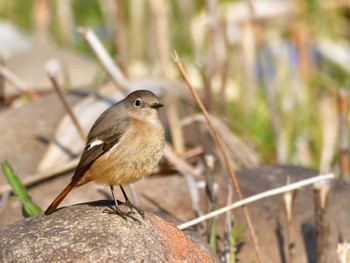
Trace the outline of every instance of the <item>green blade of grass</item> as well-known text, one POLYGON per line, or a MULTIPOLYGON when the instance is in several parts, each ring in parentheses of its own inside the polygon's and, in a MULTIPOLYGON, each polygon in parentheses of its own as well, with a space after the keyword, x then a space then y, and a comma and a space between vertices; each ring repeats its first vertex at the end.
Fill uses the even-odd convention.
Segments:
POLYGON ((19 198, 22 204, 22 212, 25 217, 30 217, 39 214, 42 210, 37 205, 32 202, 31 198, 28 194, 26 188, 25 188, 20 180, 13 171, 12 167, 10 165, 7 161, 5 161, 1 163, 2 170, 9 184, 12 188, 13 193, 19 198))

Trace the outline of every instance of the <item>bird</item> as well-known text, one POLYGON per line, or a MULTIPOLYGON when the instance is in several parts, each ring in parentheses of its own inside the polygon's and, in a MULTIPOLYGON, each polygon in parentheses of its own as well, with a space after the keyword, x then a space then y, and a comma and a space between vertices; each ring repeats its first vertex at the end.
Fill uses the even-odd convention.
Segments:
POLYGON ((140 221, 133 216, 132 209, 135 209, 144 219, 144 212, 131 203, 124 190, 123 186, 137 181, 149 175, 157 165, 163 154, 165 142, 164 129, 160 120, 158 109, 164 106, 153 92, 146 90, 136 90, 117 103, 110 107, 102 113, 94 123, 87 136, 85 148, 82 153, 80 160, 70 182, 51 204, 47 209, 45 213, 47 215, 52 214, 65 197, 73 190, 92 181, 101 184, 109 186, 114 200, 115 210, 109 213, 114 212, 126 220, 127 217, 140 221), (118 184, 125 199, 125 203, 131 210, 127 212, 121 210, 115 197, 114 188, 118 184))

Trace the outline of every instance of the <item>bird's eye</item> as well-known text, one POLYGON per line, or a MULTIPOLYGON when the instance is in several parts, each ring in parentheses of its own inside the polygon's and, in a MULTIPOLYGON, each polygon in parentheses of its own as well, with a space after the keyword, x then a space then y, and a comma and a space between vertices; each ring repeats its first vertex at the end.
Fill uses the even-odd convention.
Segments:
POLYGON ((134 103, 135 106, 137 107, 141 106, 142 102, 141 99, 136 99, 134 103))

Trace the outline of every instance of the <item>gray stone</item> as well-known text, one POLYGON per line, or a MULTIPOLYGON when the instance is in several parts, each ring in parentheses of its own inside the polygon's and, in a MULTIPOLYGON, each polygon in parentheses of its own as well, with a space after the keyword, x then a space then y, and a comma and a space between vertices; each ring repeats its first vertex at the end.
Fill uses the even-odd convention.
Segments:
MULTIPOLYGON (((48 216, 42 214, 34 217, 18 221, 0 229, 0 242, 2 246, 0 257, 3 262, 217 262, 215 258, 204 250, 199 246, 193 243, 186 235, 173 225, 150 213, 145 213, 145 220, 135 213, 140 222, 130 219, 124 220, 119 215, 104 213, 113 203, 106 200, 63 208, 48 216)), ((122 205, 123 210, 130 209, 122 205)))

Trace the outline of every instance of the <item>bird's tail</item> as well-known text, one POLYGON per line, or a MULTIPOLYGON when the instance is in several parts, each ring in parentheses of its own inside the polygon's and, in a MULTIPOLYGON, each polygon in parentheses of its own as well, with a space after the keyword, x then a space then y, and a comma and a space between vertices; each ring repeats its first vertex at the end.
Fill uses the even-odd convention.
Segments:
POLYGON ((47 209, 45 213, 47 216, 55 211, 57 207, 67 195, 70 191, 74 189, 74 187, 72 183, 69 183, 66 188, 61 192, 47 209))

